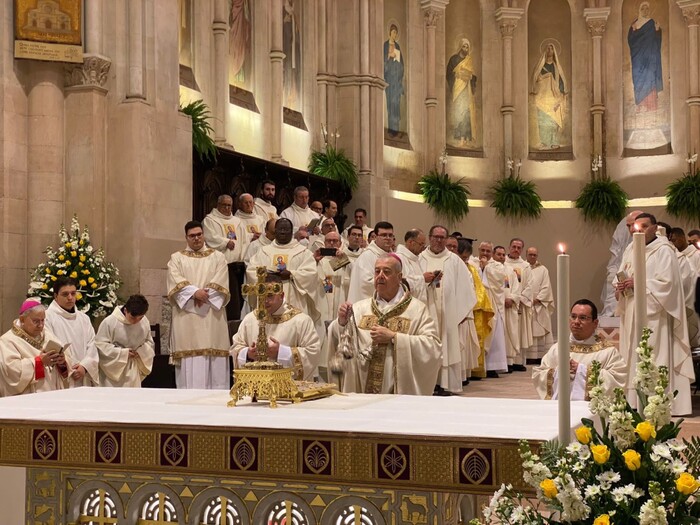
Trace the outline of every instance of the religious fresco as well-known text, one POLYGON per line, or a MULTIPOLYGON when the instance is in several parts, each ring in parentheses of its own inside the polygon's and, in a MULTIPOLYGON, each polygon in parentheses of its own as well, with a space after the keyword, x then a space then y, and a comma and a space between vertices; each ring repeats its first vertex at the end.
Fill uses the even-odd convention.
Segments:
POLYGON ((407 63, 406 52, 408 47, 406 36, 406 2, 399 0, 386 0, 384 4, 384 14, 385 40, 382 47, 384 70, 384 80, 387 84, 385 91, 385 141, 396 141, 407 140, 408 123, 406 90, 407 82, 407 63))
POLYGON ((284 107, 300 112, 302 111, 302 91, 301 93, 303 64, 302 28, 303 12, 301 0, 283 0, 283 50, 285 57, 283 64, 284 107))
POLYGON ((446 84, 446 145, 450 154, 467 155, 469 151, 481 151, 483 134, 481 90, 482 83, 481 72, 481 38, 480 9, 478 0, 460 0, 450 2, 445 11, 445 50, 446 68, 445 72, 446 84))
POLYGON ((629 157, 667 154, 672 153, 671 144, 669 74, 669 8, 666 0, 641 1, 637 0, 626 0, 622 6, 623 42, 623 156, 629 157))
POLYGON ((229 57, 229 84, 252 92, 252 45, 253 23, 253 7, 254 3, 249 0, 229 0, 230 7, 229 12, 229 47, 228 51, 229 57))
POLYGON ((535 0, 530 3, 528 10, 528 77, 529 109, 528 116, 529 158, 545 160, 563 160, 572 158, 572 114, 571 91, 572 63, 571 38, 571 14, 567 0, 535 0))
POLYGON ((82 2, 78 0, 14 0, 14 58, 29 59, 45 61, 83 63, 82 32, 82 2))
POLYGON ((192 0, 178 0, 179 26, 179 64, 191 68, 193 64, 192 57, 192 37, 193 33, 192 20, 192 0))

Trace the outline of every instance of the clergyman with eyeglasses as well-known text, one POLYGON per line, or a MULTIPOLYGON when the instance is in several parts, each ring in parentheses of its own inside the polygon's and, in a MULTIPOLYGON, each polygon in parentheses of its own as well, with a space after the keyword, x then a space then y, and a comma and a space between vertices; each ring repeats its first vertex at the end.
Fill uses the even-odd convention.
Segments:
POLYGON ((172 319, 170 335, 170 351, 171 359, 176 368, 176 383, 178 388, 199 389, 229 389, 229 345, 225 306, 230 298, 226 260, 223 254, 205 245, 202 224, 197 221, 190 221, 185 226, 187 248, 172 254, 168 264, 167 281, 168 299, 172 306, 172 319))
MULTIPOLYGON (((615 346, 596 334, 598 323, 598 314, 596 305, 588 299, 580 299, 574 303, 571 309, 569 322, 570 332, 570 360, 568 372, 571 378, 570 400, 589 400, 587 386, 588 372, 593 361, 601 362, 601 378, 605 389, 609 394, 616 388, 624 388, 626 376, 626 366, 620 354, 615 346)), ((533 369, 533 380, 538 393, 542 399, 558 399, 558 380, 559 376, 557 344, 553 344, 542 359, 541 364, 533 369)))

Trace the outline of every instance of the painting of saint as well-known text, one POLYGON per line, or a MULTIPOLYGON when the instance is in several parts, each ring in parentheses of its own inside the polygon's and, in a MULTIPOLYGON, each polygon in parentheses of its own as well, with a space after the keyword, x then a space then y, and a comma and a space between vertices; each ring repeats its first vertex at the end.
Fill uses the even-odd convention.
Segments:
POLYGON ((192 9, 191 0, 178 0, 179 16, 179 63, 185 66, 192 67, 192 9))
POLYGON ((302 76, 301 35, 301 22, 300 3, 293 0, 284 0, 283 7, 283 51, 285 54, 283 75, 284 85, 284 106, 301 112, 301 80, 302 76))
POLYGON ((251 5, 249 0, 230 0, 229 25, 229 83, 241 87, 246 87, 249 82, 251 39, 252 16, 251 9, 251 5))
POLYGON ((456 53, 449 58, 446 69, 446 78, 448 90, 448 137, 451 133, 452 144, 460 148, 475 147, 476 114, 475 97, 477 78, 475 71, 475 65, 473 61, 471 43, 466 37, 460 40, 460 46, 456 53))
POLYGON ((630 52, 632 79, 635 102, 638 111, 654 111, 658 109, 658 93, 663 90, 661 54, 662 32, 659 24, 650 17, 650 4, 647 0, 639 3, 638 16, 630 26, 627 38, 630 52))
POLYGON ((558 149, 561 145, 561 137, 567 115, 567 96, 569 89, 565 74, 558 57, 557 41, 553 39, 545 39, 540 46, 541 55, 532 73, 530 93, 534 100, 534 106, 536 110, 536 119, 539 138, 536 149, 543 150, 549 150, 558 149))
POLYGON ((384 42, 383 52, 384 68, 384 80, 388 84, 385 90, 388 120, 387 126, 389 135, 393 137, 397 136, 400 132, 401 108, 401 97, 404 93, 404 58, 398 40, 398 28, 396 24, 389 25, 389 36, 388 40, 384 42))

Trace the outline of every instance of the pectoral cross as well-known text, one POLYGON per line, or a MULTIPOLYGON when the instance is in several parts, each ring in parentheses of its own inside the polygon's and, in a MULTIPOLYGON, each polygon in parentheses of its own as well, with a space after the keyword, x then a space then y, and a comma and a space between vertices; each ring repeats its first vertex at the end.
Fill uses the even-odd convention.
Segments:
POLYGON ((257 281, 255 284, 244 284, 242 290, 243 295, 257 298, 257 306, 255 310, 255 315, 259 323, 259 331, 256 344, 256 361, 261 362, 268 360, 267 353, 268 347, 265 326, 265 320, 267 316, 267 311, 265 307, 265 297, 272 295, 276 295, 282 292, 283 288, 281 283, 277 282, 266 283, 267 269, 263 266, 259 266, 256 271, 257 281))

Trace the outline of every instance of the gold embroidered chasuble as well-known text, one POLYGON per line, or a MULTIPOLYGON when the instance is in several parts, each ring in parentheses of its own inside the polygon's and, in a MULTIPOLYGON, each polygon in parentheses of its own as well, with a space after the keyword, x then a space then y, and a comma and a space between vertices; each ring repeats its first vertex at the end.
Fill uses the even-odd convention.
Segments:
POLYGON ((247 245, 245 238, 246 236, 243 224, 239 218, 232 214, 228 216, 224 215, 215 208, 203 219, 202 224, 206 246, 223 254, 227 263, 238 262, 242 260, 244 253, 244 249, 247 245), (230 240, 234 240, 236 246, 231 250, 227 249, 227 245, 230 240))

